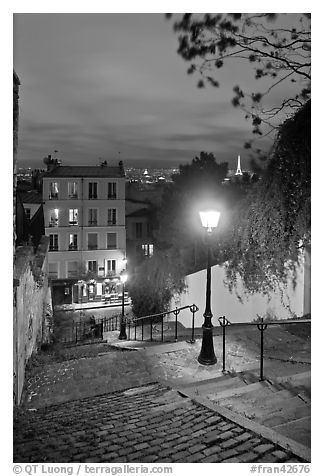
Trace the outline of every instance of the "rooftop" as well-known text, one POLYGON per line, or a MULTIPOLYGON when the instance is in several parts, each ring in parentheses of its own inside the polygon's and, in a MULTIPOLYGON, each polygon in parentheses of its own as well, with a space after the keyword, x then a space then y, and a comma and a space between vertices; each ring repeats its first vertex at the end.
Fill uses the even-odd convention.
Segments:
POLYGON ((22 203, 30 203, 39 204, 43 203, 43 201, 42 194, 35 190, 31 190, 27 191, 19 191, 19 193, 22 203))
POLYGON ((142 208, 138 210, 136 210, 126 215, 128 217, 140 217, 149 215, 152 212, 147 208, 142 208))
POLYGON ((60 165, 45 173, 43 177, 45 178, 68 177, 95 177, 120 178, 125 176, 123 168, 116 166, 60 166, 60 165))

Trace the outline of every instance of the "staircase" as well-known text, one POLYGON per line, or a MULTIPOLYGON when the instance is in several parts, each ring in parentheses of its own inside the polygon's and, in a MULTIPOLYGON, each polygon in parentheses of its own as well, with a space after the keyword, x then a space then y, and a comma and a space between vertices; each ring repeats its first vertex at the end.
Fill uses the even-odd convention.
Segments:
POLYGON ((311 417, 310 388, 311 372, 305 368, 279 364, 277 369, 272 368, 265 374, 269 377, 263 381, 259 381, 259 369, 250 370, 237 373, 228 373, 220 377, 191 384, 185 384, 179 387, 179 391, 193 398, 202 397, 218 405, 241 415, 249 419, 274 430, 278 433, 298 442, 310 449, 311 437, 310 421, 311 417))

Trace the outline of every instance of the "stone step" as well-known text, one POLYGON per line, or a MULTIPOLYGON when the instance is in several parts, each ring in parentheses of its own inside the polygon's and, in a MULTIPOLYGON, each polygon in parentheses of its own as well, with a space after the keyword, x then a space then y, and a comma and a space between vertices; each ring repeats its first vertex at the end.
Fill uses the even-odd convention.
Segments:
POLYGON ((207 379, 198 380, 193 383, 192 382, 180 384, 182 385, 178 387, 183 389, 198 388, 206 386, 204 385, 218 386, 221 382, 226 381, 226 382, 235 377, 235 373, 234 375, 230 374, 224 374, 220 371, 218 376, 213 378, 207 379))
MULTIPOLYGON (((252 418, 258 421, 266 416, 275 412, 280 412, 285 405, 289 406, 293 406, 300 403, 306 405, 299 397, 295 396, 292 397, 289 392, 281 391, 270 395, 268 394, 258 395, 257 398, 250 397, 250 400, 242 398, 238 399, 229 399, 225 402, 225 406, 245 415, 249 418, 252 418)), ((216 403, 221 404, 221 400, 216 403)))
POLYGON ((278 379, 288 377, 294 375, 304 374, 306 372, 310 371, 310 365, 308 364, 281 362, 275 363, 277 362, 273 360, 269 362, 265 362, 264 370, 264 374, 267 379, 274 379, 278 381, 278 379))
POLYGON ((311 385, 311 372, 309 369, 309 371, 297 373, 286 375, 275 377, 274 377, 270 380, 272 380, 279 383, 290 383, 297 386, 301 386, 310 387, 311 385))
POLYGON ((243 381, 247 384, 250 384, 255 383, 260 381, 259 374, 255 374, 254 372, 250 371, 244 371, 237 374, 237 375, 241 377, 243 381))
MULTIPOLYGON (((310 366, 303 364, 296 364, 284 362, 280 362, 271 361, 271 363, 265 360, 264 365, 264 378, 271 381, 276 381, 280 384, 281 379, 286 380, 286 378, 290 378, 292 376, 297 376, 301 375, 301 377, 295 377, 298 378, 305 378, 306 374, 310 373, 310 366)), ((246 375, 253 376, 259 380, 260 374, 260 367, 256 367, 254 363, 254 365, 239 372, 238 375, 246 375)))
POLYGON ((291 438, 309 448, 311 447, 311 416, 307 416, 296 420, 295 420, 279 425, 274 426, 273 429, 282 435, 291 438))
POLYGON ((273 391, 270 385, 265 385, 265 382, 259 382, 260 385, 256 384, 252 384, 246 387, 246 388, 243 392, 234 394, 233 395, 216 393, 212 395, 208 395, 209 399, 214 401, 219 404, 225 403, 228 408, 234 409, 239 411, 242 409, 251 409, 253 411, 260 411, 262 413, 268 408, 273 408, 273 405, 286 399, 294 398, 290 391, 287 390, 273 391))
POLYGON ((247 387, 247 385, 241 378, 236 376, 237 377, 229 377, 223 380, 219 380, 217 379, 210 381, 206 383, 201 382, 199 386, 195 383, 186 389, 192 392, 197 392, 201 395, 206 396, 210 394, 221 394, 224 392, 235 389, 240 389, 243 387, 247 387))
POLYGON ((311 401, 311 371, 300 373, 292 375, 279 377, 271 379, 274 385, 279 385, 283 388, 289 390, 293 393, 300 396, 305 402, 310 403, 311 401))
POLYGON ((227 399, 236 398, 234 399, 240 398, 244 399, 246 394, 246 398, 249 399, 251 398, 251 393, 254 398, 260 395, 260 398, 264 398, 268 395, 271 395, 281 390, 279 390, 266 381, 258 382, 253 383, 226 389, 216 393, 215 395, 216 399, 227 399))
POLYGON ((310 416, 311 414, 311 406, 308 404, 306 404, 302 401, 300 399, 293 401, 295 399, 288 399, 290 400, 283 401, 278 410, 273 409, 273 412, 263 415, 258 421, 268 427, 274 427, 291 421, 310 416))

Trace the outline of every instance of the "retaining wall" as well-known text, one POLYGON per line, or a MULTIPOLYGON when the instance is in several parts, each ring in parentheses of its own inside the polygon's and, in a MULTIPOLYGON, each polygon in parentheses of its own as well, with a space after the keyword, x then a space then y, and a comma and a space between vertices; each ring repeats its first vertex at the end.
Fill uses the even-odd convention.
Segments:
POLYGON ((14 404, 20 403, 24 383, 25 371, 25 367, 32 354, 37 351, 41 344, 50 343, 53 330, 53 317, 51 293, 51 289, 48 282, 48 267, 47 254, 49 239, 50 238, 43 236, 35 254, 32 246, 21 246, 16 248, 14 266, 14 288, 13 321, 13 380, 14 404))

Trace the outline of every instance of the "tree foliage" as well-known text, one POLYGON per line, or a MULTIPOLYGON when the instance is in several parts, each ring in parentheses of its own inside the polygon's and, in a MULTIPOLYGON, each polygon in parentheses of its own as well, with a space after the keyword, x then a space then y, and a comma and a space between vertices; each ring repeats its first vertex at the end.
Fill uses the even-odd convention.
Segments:
MULTIPOLYGON (((253 133, 257 136, 271 133, 276 127, 276 116, 280 113, 288 113, 304 104, 310 97, 311 64, 310 57, 311 43, 310 14, 279 14, 269 13, 247 14, 242 13, 220 14, 188 14, 181 15, 181 19, 174 22, 173 27, 178 36, 178 52, 184 60, 191 62, 188 74, 198 73, 200 77, 196 86, 203 88, 207 84, 216 87, 220 87, 220 81, 217 73, 219 69, 230 65, 233 60, 240 64, 248 63, 254 73, 254 78, 260 82, 260 90, 246 91, 239 85, 234 86, 232 104, 245 112, 245 117, 251 121, 253 133), (288 81, 297 87, 290 89, 296 92, 290 97, 285 97, 272 107, 265 105, 266 98, 272 91, 288 81)), ((251 142, 246 142, 246 148, 251 148, 251 142)))
POLYGON ((277 288, 280 283, 286 282, 288 276, 295 272, 300 256, 300 249, 310 245, 311 169, 311 104, 309 100, 294 116, 284 122, 281 126, 263 179, 254 186, 239 208, 233 221, 232 233, 228 245, 228 258, 227 273, 230 283, 235 286, 237 275, 241 277, 246 289, 250 292, 265 292, 277 288))
POLYGON ((129 290, 132 300, 132 307, 134 314, 138 317, 161 313, 167 311, 169 306, 170 301, 174 293, 181 292, 184 288, 184 274, 181 269, 181 262, 176 267, 174 262, 166 252, 158 251, 151 257, 143 261, 141 265, 136 268, 135 276, 130 281, 129 290))
POLYGON ((199 219, 199 207, 211 202, 224 206, 224 196, 226 192, 221 184, 227 174, 228 168, 228 163, 217 163, 213 153, 201 152, 199 156, 194 158, 191 163, 179 166, 179 174, 173 175, 173 183, 168 186, 163 196, 158 218, 159 228, 155 235, 158 247, 172 253, 175 263, 182 262, 186 273, 194 271, 202 259, 205 264, 205 251, 200 249, 206 247, 202 245, 203 231, 199 219))

